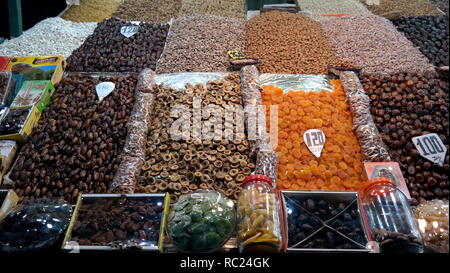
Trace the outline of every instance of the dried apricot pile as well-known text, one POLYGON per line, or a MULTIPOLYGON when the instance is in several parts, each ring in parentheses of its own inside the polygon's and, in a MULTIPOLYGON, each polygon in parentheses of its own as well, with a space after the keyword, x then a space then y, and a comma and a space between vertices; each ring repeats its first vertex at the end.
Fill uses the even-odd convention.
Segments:
POLYGON ((351 191, 359 189, 362 182, 362 164, 363 160, 360 147, 352 128, 352 116, 347 102, 342 84, 339 80, 332 81, 334 88, 333 92, 322 91, 318 92, 292 91, 285 93, 280 89, 273 86, 263 86, 263 101, 268 110, 270 105, 278 105, 278 144, 276 148, 280 160, 278 170, 279 179, 277 183, 279 189, 351 191), (303 139, 303 134, 310 129, 320 129, 325 133, 326 142, 320 158, 315 157, 309 150, 303 139))

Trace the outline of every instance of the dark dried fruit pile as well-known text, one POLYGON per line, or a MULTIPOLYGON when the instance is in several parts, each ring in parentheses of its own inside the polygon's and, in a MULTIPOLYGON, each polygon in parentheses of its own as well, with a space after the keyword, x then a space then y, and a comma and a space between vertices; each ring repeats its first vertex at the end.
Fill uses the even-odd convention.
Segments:
POLYGON ((449 198, 449 181, 448 177, 449 167, 449 153, 447 152, 443 168, 421 156, 412 141, 413 137, 420 136, 431 133, 436 133, 449 150, 449 108, 449 83, 438 79, 432 73, 422 74, 413 74, 401 73, 399 74, 366 74, 361 77, 361 82, 371 99, 371 110, 376 124, 386 145, 389 147, 392 158, 400 163, 403 174, 407 182, 412 199, 412 204, 416 205, 427 200, 449 198))
POLYGON ((124 243, 128 246, 145 244, 147 247, 151 244, 158 244, 163 207, 148 199, 132 199, 123 197, 115 199, 107 199, 84 200, 85 204, 81 205, 79 210, 78 217, 74 224, 71 239, 77 241, 80 245, 87 246, 91 245, 112 246, 116 246, 124 243))
POLYGON ((95 78, 84 75, 75 75, 63 79, 57 87, 51 103, 44 111, 39 123, 28 141, 24 146, 12 172, 11 179, 18 182, 12 187, 21 198, 27 197, 36 198, 46 196, 63 197, 68 201, 74 203, 79 193, 102 193, 106 192, 119 164, 118 156, 122 151, 127 133, 126 125, 134 103, 134 92, 137 80, 135 76, 119 76, 111 78, 95 78), (99 104, 95 89, 96 85, 103 81, 110 81, 115 83, 116 87, 114 91, 99 104))
POLYGON ((288 248, 307 248, 330 249, 363 249, 367 240, 361 224, 361 219, 358 212, 358 207, 356 202, 340 202, 333 200, 327 200, 317 197, 306 198, 294 196, 286 199, 287 210, 292 212, 288 214, 288 248))
POLYGON ((418 47, 424 55, 428 57, 433 64, 437 66, 449 66, 449 21, 447 16, 421 16, 419 17, 414 17, 400 18, 393 21, 397 28, 399 30, 404 33, 407 38, 412 41, 414 45, 418 47))
POLYGON ((0 124, 0 135, 6 135, 19 133, 23 126, 30 112, 31 108, 27 107, 28 108, 11 109, 5 117, 0 124))
POLYGON ((86 72, 139 72, 146 67, 155 70, 157 62, 163 51, 169 28, 169 25, 165 25, 142 22, 139 25, 139 31, 132 36, 128 38, 121 34, 121 28, 124 26, 135 26, 135 24, 116 18, 112 18, 106 20, 99 24, 92 35, 88 37, 82 46, 74 51, 67 61, 67 71, 86 72))

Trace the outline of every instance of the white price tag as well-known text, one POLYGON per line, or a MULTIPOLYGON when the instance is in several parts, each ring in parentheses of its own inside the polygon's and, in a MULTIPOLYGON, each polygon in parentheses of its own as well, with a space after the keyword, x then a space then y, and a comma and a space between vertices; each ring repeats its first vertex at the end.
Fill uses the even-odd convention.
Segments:
POLYGON ((112 82, 102 82, 96 86, 96 90, 98 97, 100 103, 101 101, 111 93, 112 93, 115 88, 115 84, 112 82))
POLYGON ((318 129, 310 129, 303 134, 304 141, 310 151, 318 158, 320 158, 322 152, 326 141, 326 139, 325 135, 323 131, 318 129))
POLYGON ((419 152, 421 156, 429 160, 434 163, 436 163, 442 167, 443 167, 447 150, 447 149, 440 138, 436 133, 430 133, 432 134, 422 135, 424 136, 414 137, 412 140, 414 144, 419 152))
POLYGON ((121 27, 121 34, 128 38, 132 36, 138 32, 139 30, 139 26, 135 26, 137 25, 133 26, 125 26, 121 27))

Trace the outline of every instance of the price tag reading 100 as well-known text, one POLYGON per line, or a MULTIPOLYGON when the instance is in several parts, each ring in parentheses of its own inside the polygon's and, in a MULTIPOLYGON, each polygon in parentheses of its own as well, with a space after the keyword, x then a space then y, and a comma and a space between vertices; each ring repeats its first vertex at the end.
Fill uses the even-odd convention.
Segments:
POLYGON ((310 151, 318 158, 320 157, 326 141, 326 138, 324 132, 320 130, 316 129, 310 129, 304 133, 304 141, 310 151))
POLYGON ((438 135, 434 133, 430 134, 424 135, 423 136, 415 137, 412 140, 414 144, 419 152, 421 156, 433 162, 438 164, 442 167, 444 164, 445 157, 447 149, 438 135))

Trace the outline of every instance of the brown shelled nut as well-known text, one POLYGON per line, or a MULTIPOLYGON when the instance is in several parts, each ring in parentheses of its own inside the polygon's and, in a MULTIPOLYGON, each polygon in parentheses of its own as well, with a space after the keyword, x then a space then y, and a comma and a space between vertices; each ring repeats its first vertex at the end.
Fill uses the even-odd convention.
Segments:
MULTIPOLYGON (((185 90, 177 90, 161 85, 154 85, 155 97, 153 108, 155 114, 152 118, 147 141, 146 167, 151 162, 151 175, 168 183, 166 190, 175 195, 188 193, 200 189, 215 189, 232 198, 236 196, 235 192, 240 190, 240 182, 255 169, 254 156, 251 152, 248 141, 210 140, 191 139, 187 140, 173 140, 169 130, 175 119, 170 116, 173 105, 182 104, 192 108, 194 97, 210 98, 211 104, 221 99, 227 104, 237 104, 223 95, 227 92, 231 92, 242 101, 242 93, 240 83, 240 78, 238 74, 231 74, 222 79, 208 82, 205 86, 198 84, 194 86, 188 84, 185 90)), ((138 191, 146 191, 145 185, 140 185, 138 191)), ((148 171, 142 170, 142 176, 148 176, 148 171)), ((139 183, 145 183, 144 179, 139 183)), ((225 120, 215 120, 219 122, 225 120)), ((237 125, 233 122, 232 126, 237 125)))
POLYGON ((371 111, 378 129, 394 160, 399 162, 407 183, 414 205, 433 199, 449 199, 449 182, 448 178, 449 162, 448 152, 442 167, 429 161, 421 156, 412 141, 412 137, 433 133, 438 134, 448 151, 449 141, 449 82, 438 79, 436 74, 430 72, 425 74, 415 73, 380 74, 364 74, 361 78, 361 82, 369 96, 380 93, 384 94, 375 98, 371 103, 371 111))
POLYGON ((105 193, 108 189, 117 170, 121 160, 119 156, 122 152, 127 134, 127 123, 134 104, 134 94, 137 78, 133 75, 97 78, 85 75, 74 75, 63 78, 56 88, 51 103, 43 112, 37 126, 23 147, 9 178, 16 182, 12 187, 21 198, 60 197, 74 204, 79 193, 105 193), (110 81, 115 83, 115 90, 100 103, 98 100, 95 88, 97 84, 104 81, 110 81))

